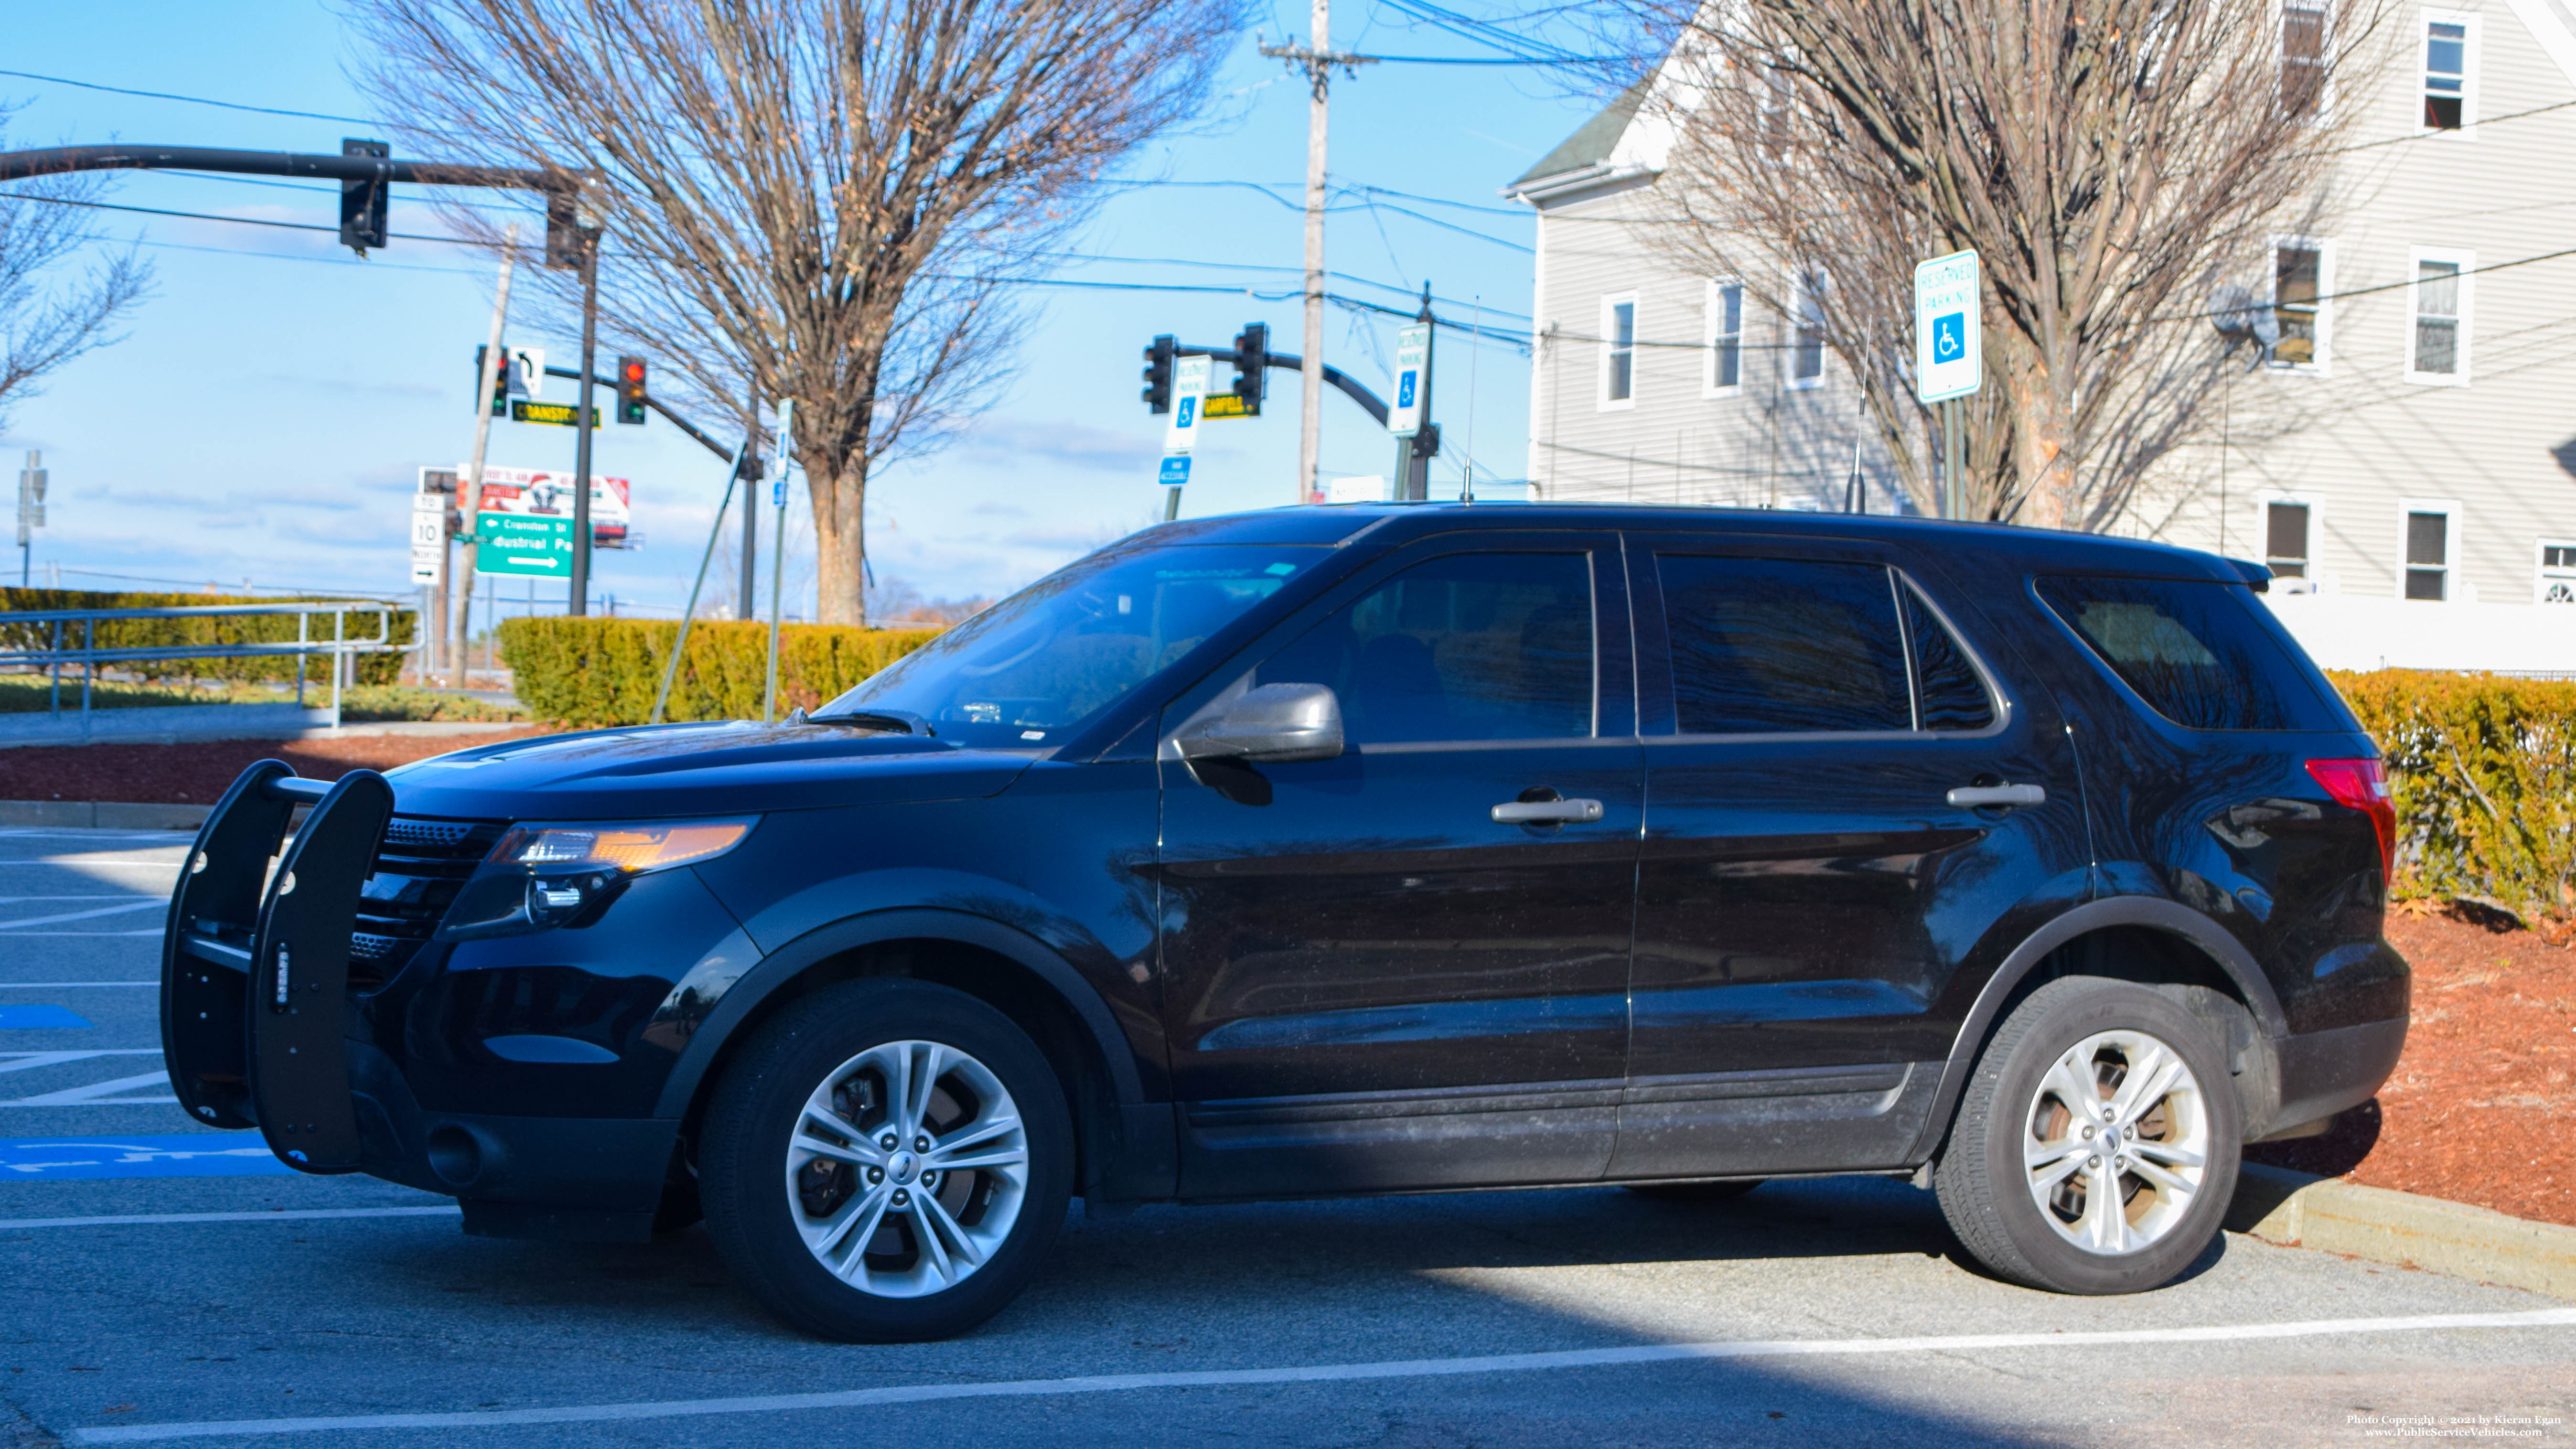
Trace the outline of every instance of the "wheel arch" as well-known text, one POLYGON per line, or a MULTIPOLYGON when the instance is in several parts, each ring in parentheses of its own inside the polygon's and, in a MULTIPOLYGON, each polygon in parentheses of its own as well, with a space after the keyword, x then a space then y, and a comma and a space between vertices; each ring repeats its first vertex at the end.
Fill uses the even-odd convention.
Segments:
POLYGON ((2234 1033, 2215 1021, 2232 1056, 2247 1141, 2261 1135, 2279 1101, 2276 1041, 2286 1034, 2286 1020, 2277 993, 2245 947, 2201 913, 2175 902, 2151 897, 2123 896, 2089 902, 2057 916, 2016 946, 1984 984, 1954 1037, 1923 1130, 1909 1161, 1926 1162, 1946 1137, 1971 1072, 1998 1024, 2019 1001, 2045 982, 2067 975, 2099 975, 2174 991, 2181 1004, 2205 1017, 2233 1010, 2250 1030, 2234 1033))
POLYGON ((1122 1161, 1143 1153, 1149 1178, 1153 1161, 1170 1159, 1174 1144, 1150 1140, 1169 1133, 1169 1108, 1147 1102, 1133 1055, 1106 1003, 1069 963, 1044 943, 1008 925, 968 913, 930 907, 875 911, 818 928, 770 953, 724 993, 675 1066, 658 1102, 656 1116, 681 1120, 683 1137, 691 1137, 726 1063, 765 1021, 792 1002, 821 987, 869 976, 907 977, 952 987, 999 1010, 1030 1036, 1058 1073, 1076 1122, 1079 1192, 1096 1191, 1105 1180, 1125 1185, 1136 1171, 1122 1161))

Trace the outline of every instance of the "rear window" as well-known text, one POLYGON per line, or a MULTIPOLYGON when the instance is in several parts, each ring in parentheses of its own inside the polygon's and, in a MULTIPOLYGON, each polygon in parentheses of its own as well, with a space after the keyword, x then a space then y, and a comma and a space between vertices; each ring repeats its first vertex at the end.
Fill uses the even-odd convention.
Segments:
POLYGON ((2040 596, 2153 709, 2179 725, 2203 730, 2328 731, 2347 727, 2311 686, 2304 665, 2254 611, 2261 607, 2244 587, 2217 582, 2047 576, 2035 582, 2040 596))

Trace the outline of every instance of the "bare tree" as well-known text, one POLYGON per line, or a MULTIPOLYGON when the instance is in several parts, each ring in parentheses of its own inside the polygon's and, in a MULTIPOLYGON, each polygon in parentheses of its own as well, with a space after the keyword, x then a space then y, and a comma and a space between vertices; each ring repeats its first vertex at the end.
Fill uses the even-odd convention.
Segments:
POLYGON ((1642 0, 1647 28, 1674 41, 1649 94, 1676 136, 1653 232, 1661 249, 1698 273, 1733 276, 1779 315, 1809 317, 1858 383, 1863 408, 1918 508, 1937 509, 1932 414, 1915 401, 1911 272, 1917 262, 1966 248, 1979 252, 1984 274, 1985 388, 1968 408, 1970 514, 2046 526, 2100 529, 2119 516, 2159 464, 2203 429, 2225 372, 2208 300, 2223 281, 2268 291, 2268 237, 2313 226, 2332 202, 2333 152, 2358 106, 2330 104, 2378 64, 2373 0, 1672 0, 1642 0))
MULTIPOLYGON (((796 400, 797 454, 811 485, 824 621, 863 622, 866 485, 875 466, 939 443, 1002 364, 1012 276, 1086 215, 1105 170, 1141 142, 1195 112, 1238 22, 1238 0, 562 0, 359 0, 357 10, 377 49, 370 86, 422 154, 591 174, 584 196, 605 224, 601 325, 680 374, 696 397, 731 415, 747 393, 796 400)), ((458 224, 491 238, 499 228, 481 212, 455 207, 458 224)))
MULTIPOLYGON (((57 278, 55 269, 97 239, 90 230, 96 214, 80 204, 98 199, 106 178, 92 173, 49 176, 16 183, 0 194, 0 428, 5 428, 11 408, 36 395, 42 378, 86 353, 119 340, 110 329, 149 293, 152 270, 130 250, 107 256, 76 281, 57 278)), ((0 124, 4 124, 12 108, 0 108, 0 124)))

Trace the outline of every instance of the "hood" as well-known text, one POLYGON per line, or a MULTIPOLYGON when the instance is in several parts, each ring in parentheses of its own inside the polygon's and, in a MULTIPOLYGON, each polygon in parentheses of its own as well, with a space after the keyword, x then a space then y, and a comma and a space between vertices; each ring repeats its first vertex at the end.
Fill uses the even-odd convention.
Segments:
POLYGON ((490 744, 408 764, 387 772, 399 814, 451 818, 542 820, 634 819, 949 800, 992 795, 1030 766, 1035 754, 958 748, 933 739, 823 725, 722 722, 613 729, 490 744))

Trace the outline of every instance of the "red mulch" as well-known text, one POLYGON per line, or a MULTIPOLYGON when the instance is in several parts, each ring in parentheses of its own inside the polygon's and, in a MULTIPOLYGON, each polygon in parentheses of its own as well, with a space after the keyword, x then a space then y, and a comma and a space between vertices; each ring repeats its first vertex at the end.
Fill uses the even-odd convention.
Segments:
MULTIPOLYGON (((2414 1015, 2406 1048, 2395 1073, 2376 1100, 2348 1113, 2324 1137, 2250 1148, 2249 1159, 2377 1186, 2485 1206, 2517 1216, 2576 1226, 2576 1145, 2562 1125, 2576 1118, 2576 954, 2477 907, 2457 906, 2440 913, 2393 913, 2387 935, 2414 967, 2414 1015)), ((241 770, 261 758, 282 758, 304 776, 332 780, 353 767, 384 768, 474 745, 547 733, 543 725, 498 732, 445 736, 355 736, 332 740, 240 740, 171 745, 103 745, 0 749, 0 799, 211 803, 241 770)))
POLYGON ((2366 1184, 2489 1207, 2519 1217, 2576 1225, 2576 1154, 2564 1126, 2576 1112, 2576 954, 2475 906, 2456 906, 2439 914, 2392 914, 2386 934, 2414 969, 2413 1015, 2406 1047, 2394 1074, 2375 1101, 2346 1114, 2326 1137, 2250 1148, 2248 1158, 2366 1184))
POLYGON ((105 744, 0 749, 0 799, 45 801, 54 799, 143 803, 213 803, 244 768, 262 759, 280 758, 305 777, 331 780, 356 767, 380 769, 486 743, 553 732, 549 727, 531 725, 500 731, 450 735, 358 735, 332 739, 200 741, 183 744, 105 744))

